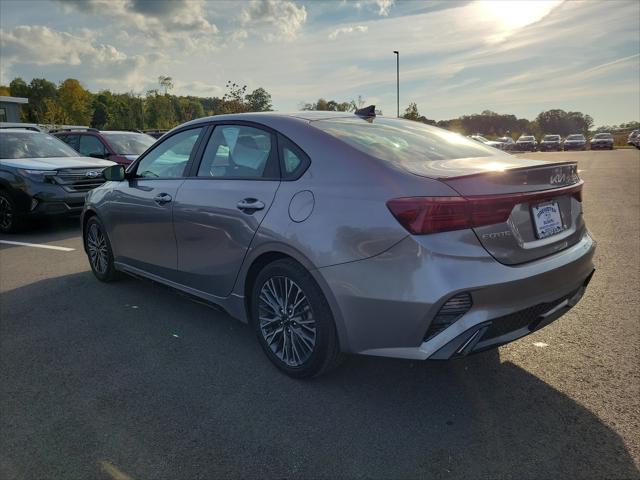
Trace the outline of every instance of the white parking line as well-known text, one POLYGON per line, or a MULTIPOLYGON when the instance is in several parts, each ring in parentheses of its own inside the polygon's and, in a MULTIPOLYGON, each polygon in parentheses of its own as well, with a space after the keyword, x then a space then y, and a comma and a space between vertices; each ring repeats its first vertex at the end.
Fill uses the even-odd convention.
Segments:
POLYGON ((0 244, 4 244, 22 246, 32 247, 37 248, 48 249, 67 252, 73 251, 76 249, 66 247, 38 244, 19 242, 12 241, 0 240, 0 244))

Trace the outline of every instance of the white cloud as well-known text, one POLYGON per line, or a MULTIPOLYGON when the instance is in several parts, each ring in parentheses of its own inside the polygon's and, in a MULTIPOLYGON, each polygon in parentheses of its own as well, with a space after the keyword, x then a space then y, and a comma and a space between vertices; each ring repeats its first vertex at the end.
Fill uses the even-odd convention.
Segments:
POLYGON ((364 25, 354 25, 350 26, 341 27, 334 29, 329 33, 328 38, 332 40, 336 39, 340 35, 344 34, 359 33, 364 33, 368 31, 368 27, 364 25))
POLYGON ((298 34, 307 20, 307 14, 305 6, 297 4, 291 1, 269 0, 254 0, 242 9, 240 16, 240 22, 245 30, 260 32, 265 40, 270 41, 282 40, 289 41, 297 37, 298 34))
POLYGON ((41 67, 50 67, 61 66, 65 72, 65 77, 76 77, 83 80, 87 77, 94 78, 97 85, 116 87, 119 91, 122 87, 133 88, 141 88, 146 84, 144 72, 148 67, 162 58, 162 54, 138 55, 129 55, 108 44, 97 43, 94 38, 94 34, 88 30, 83 30, 77 33, 62 32, 43 26, 18 26, 8 31, 0 30, 0 48, 3 58, 3 80, 15 65, 35 65, 41 67))
POLYGON ((144 0, 55 0, 62 4, 67 12, 77 12, 111 18, 116 22, 127 27, 133 37, 137 33, 142 34, 142 39, 147 39, 147 45, 168 45, 174 40, 181 40, 187 43, 195 38, 199 39, 218 33, 218 27, 207 19, 205 8, 205 0, 176 0, 166 1, 144 0))

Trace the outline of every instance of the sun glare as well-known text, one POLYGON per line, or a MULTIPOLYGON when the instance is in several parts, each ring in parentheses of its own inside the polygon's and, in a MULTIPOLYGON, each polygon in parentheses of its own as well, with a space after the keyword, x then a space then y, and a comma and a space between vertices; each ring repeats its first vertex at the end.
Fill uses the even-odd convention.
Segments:
POLYGON ((477 4, 480 8, 481 13, 485 20, 494 20, 503 28, 507 30, 513 30, 521 28, 540 20, 545 16, 557 5, 562 2, 559 0, 480 0, 477 4))

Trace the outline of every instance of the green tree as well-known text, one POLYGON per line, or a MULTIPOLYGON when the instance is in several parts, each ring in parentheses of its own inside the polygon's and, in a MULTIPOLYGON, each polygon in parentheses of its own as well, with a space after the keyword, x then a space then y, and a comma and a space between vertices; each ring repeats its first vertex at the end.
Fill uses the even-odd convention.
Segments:
POLYGON ((421 117, 418 110, 417 103, 413 102, 409 104, 409 105, 402 116, 402 118, 415 121, 419 121, 421 117))
POLYGON ((175 113, 171 100, 168 95, 160 95, 157 90, 149 90, 145 100, 145 123, 149 128, 164 129, 168 129, 177 125, 175 113))
POLYGON ((30 83, 28 93, 29 102, 28 106, 29 116, 29 121, 37 123, 43 122, 45 112, 47 108, 44 100, 49 99, 49 107, 51 107, 51 102, 56 102, 57 94, 57 88, 55 84, 43 78, 33 78, 30 83))
POLYGON ((272 102, 271 95, 264 89, 260 87, 245 96, 245 101, 247 105, 249 111, 257 112, 268 111, 272 111, 272 102))
POLYGON ((92 115, 91 105, 92 101, 92 97, 90 93, 82 87, 79 81, 75 79, 67 79, 60 84, 58 91, 58 102, 64 114, 64 120, 66 124, 89 125, 91 121, 92 115))
POLYGON ((163 89, 164 87, 164 94, 166 95, 168 94, 168 90, 173 89, 174 85, 172 77, 166 76, 162 76, 162 75, 158 77, 158 82, 163 89))

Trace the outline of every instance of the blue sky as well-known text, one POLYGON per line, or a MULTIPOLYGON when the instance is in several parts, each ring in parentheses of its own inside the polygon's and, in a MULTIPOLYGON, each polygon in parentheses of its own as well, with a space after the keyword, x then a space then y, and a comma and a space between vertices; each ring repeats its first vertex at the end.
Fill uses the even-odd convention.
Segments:
POLYGON ((173 93, 206 96, 222 95, 227 80, 269 90, 276 110, 293 110, 320 97, 346 101, 362 96, 368 104, 373 102, 387 115, 395 115, 395 50, 400 50, 401 78, 401 109, 416 101, 421 113, 431 119, 447 119, 488 109, 533 119, 542 109, 559 108, 592 114, 597 126, 640 119, 640 1, 582 1, 402 1, 398 0, 318 1, 259 0, 243 2, 184 0, 1 0, 0 5, 0 80, 4 85, 14 77, 44 77, 57 82, 73 76, 93 91, 104 89, 142 93, 157 86, 158 75, 170 75, 175 82, 173 93))

